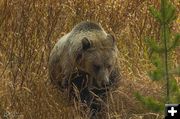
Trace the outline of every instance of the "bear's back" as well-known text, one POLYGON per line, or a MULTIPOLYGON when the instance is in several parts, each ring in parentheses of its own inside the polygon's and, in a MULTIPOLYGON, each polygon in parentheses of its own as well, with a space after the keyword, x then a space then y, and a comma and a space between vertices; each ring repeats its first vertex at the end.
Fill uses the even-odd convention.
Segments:
POLYGON ((104 44, 108 45, 106 46, 110 45, 105 42, 107 42, 106 37, 107 39, 107 34, 101 26, 100 24, 94 22, 84 21, 80 23, 75 26, 69 34, 69 35, 68 39, 67 39, 70 44, 68 45, 70 45, 70 49, 72 49, 72 51, 76 51, 80 48, 82 44, 81 40, 86 37, 88 39, 91 41, 94 47, 105 47, 104 44))
POLYGON ((72 30, 72 32, 81 32, 82 31, 83 32, 96 30, 97 32, 98 30, 101 31, 103 30, 101 26, 98 24, 94 22, 84 21, 82 22, 81 22, 75 26, 72 30))

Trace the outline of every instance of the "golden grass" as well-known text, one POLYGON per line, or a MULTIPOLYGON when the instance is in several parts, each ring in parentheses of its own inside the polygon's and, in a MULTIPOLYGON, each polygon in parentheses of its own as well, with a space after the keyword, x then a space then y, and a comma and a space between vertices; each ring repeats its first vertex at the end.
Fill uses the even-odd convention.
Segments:
MULTIPOLYGON (((163 118, 163 114, 153 113, 147 110, 134 98, 133 94, 135 91, 139 91, 144 95, 160 98, 164 95, 163 90, 163 85, 159 83, 155 83, 150 80, 147 75, 147 72, 153 68, 149 61, 148 49, 144 43, 144 36, 152 36, 159 39, 159 27, 147 10, 149 5, 154 5, 158 8, 157 0, 104 0, 54 0, 1 0, 0 3, 0 119, 81 119, 88 118, 86 114, 82 114, 81 105, 77 103, 73 107, 73 103, 69 103, 66 98, 62 95, 48 83, 48 59, 50 51, 59 38, 71 30, 73 26, 83 20, 92 20, 101 23, 105 30, 115 35, 118 43, 120 64, 122 76, 122 79, 117 90, 111 92, 108 97, 108 107, 107 118, 112 119, 155 119, 163 118)), ((180 64, 180 54, 178 53, 179 49, 178 48, 173 59, 175 65, 180 64)), ((180 32, 180 24, 179 19, 172 25, 175 32, 180 32)), ((178 11, 180 14, 180 4, 177 0, 173 0, 174 5, 176 5, 178 11)))

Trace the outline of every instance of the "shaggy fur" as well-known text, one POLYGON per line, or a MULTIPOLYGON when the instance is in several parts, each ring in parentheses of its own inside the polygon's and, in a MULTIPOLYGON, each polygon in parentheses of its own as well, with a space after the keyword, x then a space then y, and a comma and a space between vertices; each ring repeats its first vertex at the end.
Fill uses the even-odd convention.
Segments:
POLYGON ((96 23, 92 22, 81 22, 73 28, 71 32, 62 37, 55 45, 50 55, 49 64, 49 70, 50 78, 53 84, 57 86, 61 91, 67 91, 67 94, 74 91, 73 85, 77 88, 80 93, 80 97, 82 102, 86 103, 92 109, 93 115, 102 108, 100 102, 97 101, 94 94, 98 96, 103 98, 107 96, 105 94, 109 89, 109 88, 116 84, 119 79, 120 74, 119 74, 117 58, 118 51, 114 37, 111 35, 106 33, 100 25, 96 23), (92 92, 95 94, 90 93, 92 92))

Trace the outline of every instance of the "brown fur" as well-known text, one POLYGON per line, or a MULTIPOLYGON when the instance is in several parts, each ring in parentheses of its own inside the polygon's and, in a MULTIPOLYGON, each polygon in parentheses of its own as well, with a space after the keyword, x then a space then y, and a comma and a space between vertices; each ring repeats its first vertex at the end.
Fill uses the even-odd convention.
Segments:
POLYGON ((109 86, 110 83, 114 83, 115 85, 116 81, 114 81, 119 79, 119 72, 118 68, 117 59, 118 50, 116 44, 116 42, 113 36, 109 34, 107 34, 99 24, 92 22, 81 22, 73 28, 73 30, 61 38, 55 45, 50 55, 49 64, 49 70, 50 78, 54 84, 62 90, 67 89, 72 86, 72 81, 77 82, 77 80, 80 80, 80 83, 76 83, 76 86, 79 87, 78 85, 82 85, 82 81, 86 79, 86 84, 85 89, 86 87, 87 91, 92 90, 95 88, 100 89, 103 87, 109 86))

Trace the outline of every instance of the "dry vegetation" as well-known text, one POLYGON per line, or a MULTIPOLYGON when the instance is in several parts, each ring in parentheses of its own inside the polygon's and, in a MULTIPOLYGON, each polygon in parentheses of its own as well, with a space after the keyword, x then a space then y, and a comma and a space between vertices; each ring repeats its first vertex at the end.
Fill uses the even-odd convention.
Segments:
MULTIPOLYGON (((81 118, 78 104, 73 107, 71 103, 67 103, 66 99, 55 89, 48 83, 48 60, 49 54, 53 46, 56 42, 58 38, 62 36, 73 28, 73 26, 83 20, 91 20, 100 22, 107 31, 115 35, 117 39, 118 45, 120 51, 119 56, 122 78, 118 90, 111 92, 108 98, 108 112, 107 114, 109 119, 156 119, 163 118, 163 114, 153 113, 145 109, 133 96, 134 91, 140 91, 143 95, 159 98, 163 96, 163 85, 151 81, 147 75, 147 71, 153 68, 149 60, 148 50, 144 43, 144 36, 153 36, 159 39, 159 29, 157 24, 150 15, 147 9, 149 5, 154 5, 158 7, 157 0, 1 0, 0 3, 0 119, 74 119, 87 118, 85 113, 81 118)), ((178 52, 180 49, 177 49, 173 57, 173 61, 175 65, 180 64, 180 55, 178 52)), ((180 14, 178 18, 172 26, 175 32, 180 31, 180 14)), ((180 4, 178 0, 172 0, 177 9, 178 13, 180 13, 180 4)), ((178 81, 180 78, 177 77, 178 81)))

